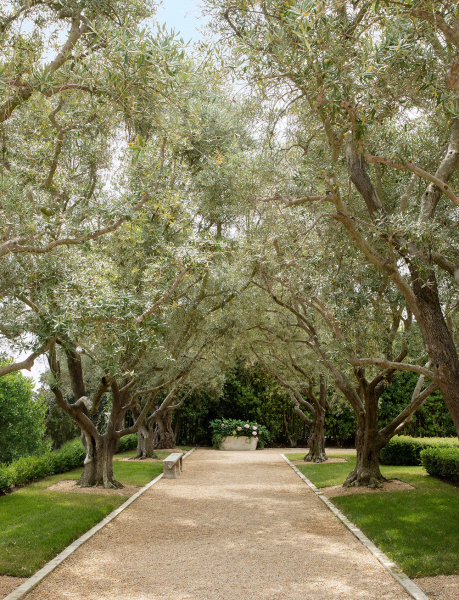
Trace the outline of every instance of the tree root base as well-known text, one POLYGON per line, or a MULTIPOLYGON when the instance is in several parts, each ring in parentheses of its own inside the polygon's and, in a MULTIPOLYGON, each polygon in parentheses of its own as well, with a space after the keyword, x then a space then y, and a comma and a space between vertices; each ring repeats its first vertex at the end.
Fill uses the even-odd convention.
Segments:
POLYGON ((311 455, 311 452, 304 457, 304 462, 317 463, 322 463, 328 460, 328 457, 324 454, 320 453, 322 454, 311 455))
POLYGON ((95 484, 91 483, 91 484, 81 481, 77 481, 76 486, 82 488, 96 488, 101 487, 105 489, 120 489, 124 488, 124 485, 117 481, 113 479, 105 481, 99 481, 95 484))
POLYGON ((359 476, 352 473, 345 481, 342 486, 347 488, 354 487, 366 487, 372 489, 379 489, 383 488, 384 484, 389 481, 381 475, 380 477, 370 476, 365 475, 359 476))
POLYGON ((153 453, 146 455, 137 455, 136 457, 132 457, 128 459, 130 460, 145 460, 149 458, 158 460, 160 459, 158 455, 157 454, 153 452, 153 453))

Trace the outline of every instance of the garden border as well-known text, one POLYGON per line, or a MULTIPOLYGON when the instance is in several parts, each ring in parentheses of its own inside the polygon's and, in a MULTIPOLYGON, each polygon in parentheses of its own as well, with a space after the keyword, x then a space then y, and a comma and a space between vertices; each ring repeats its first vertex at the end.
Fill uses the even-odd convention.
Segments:
MULTIPOLYGON (((126 500, 123 504, 113 511, 93 527, 68 546, 31 577, 5 597, 3 600, 21 600, 60 564, 78 548, 104 527, 123 511, 133 502, 156 483, 163 478, 163 472, 132 496, 126 500)), ((191 454, 196 448, 193 448, 182 457, 185 458, 191 454)))
POLYGON ((377 559, 387 570, 392 576, 407 592, 414 600, 429 600, 428 596, 402 571, 353 523, 327 498, 320 491, 284 454, 280 454, 287 463, 297 474, 337 517, 346 527, 377 559))

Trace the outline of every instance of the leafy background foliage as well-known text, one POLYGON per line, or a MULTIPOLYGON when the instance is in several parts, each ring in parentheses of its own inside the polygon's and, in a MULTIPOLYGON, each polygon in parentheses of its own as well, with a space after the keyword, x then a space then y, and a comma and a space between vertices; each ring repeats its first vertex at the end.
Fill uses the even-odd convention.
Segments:
POLYGON ((31 379, 23 376, 19 371, 0 378, 0 463, 9 463, 23 456, 42 453, 48 450, 50 445, 45 438, 45 424, 46 406, 42 398, 34 398, 33 392, 33 383, 31 379))

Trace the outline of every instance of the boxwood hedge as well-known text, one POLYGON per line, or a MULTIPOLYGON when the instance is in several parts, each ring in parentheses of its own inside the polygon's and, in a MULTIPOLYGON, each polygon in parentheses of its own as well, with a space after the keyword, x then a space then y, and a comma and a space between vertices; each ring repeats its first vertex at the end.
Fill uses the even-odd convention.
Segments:
POLYGON ((390 440, 386 447, 381 450, 380 455, 380 460, 382 464, 392 465, 413 466, 417 466, 421 464, 421 452, 428 448, 459 448, 459 440, 456 438, 414 438, 407 436, 396 436, 390 440))
POLYGON ((459 482, 459 448, 444 447, 440 448, 427 448, 421 452, 421 462, 422 464, 430 475, 444 478, 453 482, 459 482))
MULTIPOLYGON (((47 476, 66 472, 82 466, 85 456, 85 451, 80 439, 76 439, 64 445, 58 450, 37 456, 23 457, 8 465, 0 465, 0 493, 9 491, 12 487, 26 484, 34 480, 43 478, 47 476)), ((125 452, 137 446, 137 434, 132 434, 122 438, 119 445, 118 452, 125 452)))

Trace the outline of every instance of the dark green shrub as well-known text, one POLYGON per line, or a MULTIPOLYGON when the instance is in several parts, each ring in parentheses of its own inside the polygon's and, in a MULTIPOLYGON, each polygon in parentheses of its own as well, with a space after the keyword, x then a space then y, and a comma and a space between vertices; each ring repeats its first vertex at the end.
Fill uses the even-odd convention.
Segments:
MULTIPOLYGON (((455 428, 440 391, 436 390, 429 397, 424 404, 414 415, 411 423, 403 432, 405 436, 430 438, 437 437, 451 437, 456 435, 455 428)), ((412 394, 418 380, 418 375, 415 373, 402 371, 397 373, 392 383, 381 396, 379 403, 379 421, 381 429, 387 425, 410 403, 412 394)))
MULTIPOLYGON (((84 462, 85 454, 85 450, 80 439, 78 438, 65 444, 58 450, 38 456, 23 457, 9 465, 0 465, 0 492, 4 492, 9 491, 12 487, 26 484, 34 480, 43 478, 47 476, 66 472, 82 466, 84 462)), ((137 434, 132 434, 122 438, 119 445, 118 452, 123 452, 131 449, 137 445, 137 434)))
POLYGON ((381 463, 391 465, 416 466, 421 465, 421 452, 427 448, 450 447, 459 447, 459 440, 456 438, 414 438, 407 436, 396 436, 390 440, 386 447, 381 450, 380 455, 380 459, 381 463))
POLYGON ((50 456, 52 460, 52 470, 53 474, 59 474, 76 468, 83 465, 85 455, 85 451, 80 439, 77 439, 64 445, 60 450, 50 453, 50 456))
POLYGON ((53 474, 53 461, 49 453, 48 455, 25 457, 21 458, 13 463, 15 476, 14 485, 23 485, 34 479, 39 479, 47 476, 53 474))
POLYGON ((348 402, 343 399, 337 399, 333 405, 332 410, 325 413, 324 434, 328 444, 332 445, 336 445, 340 447, 347 446, 353 446, 355 442, 356 424, 356 417, 354 412, 348 402))
POLYGON ((6 465, 0 467, 0 493, 9 490, 14 485, 15 475, 15 470, 13 465, 6 465))
POLYGON ((430 475, 443 478, 453 482, 459 482, 459 448, 443 447, 439 448, 427 448, 421 452, 421 462, 422 464, 430 475))
POLYGON ((127 435, 120 439, 118 448, 117 453, 121 453, 126 452, 133 449, 137 447, 138 438, 136 433, 127 435))

